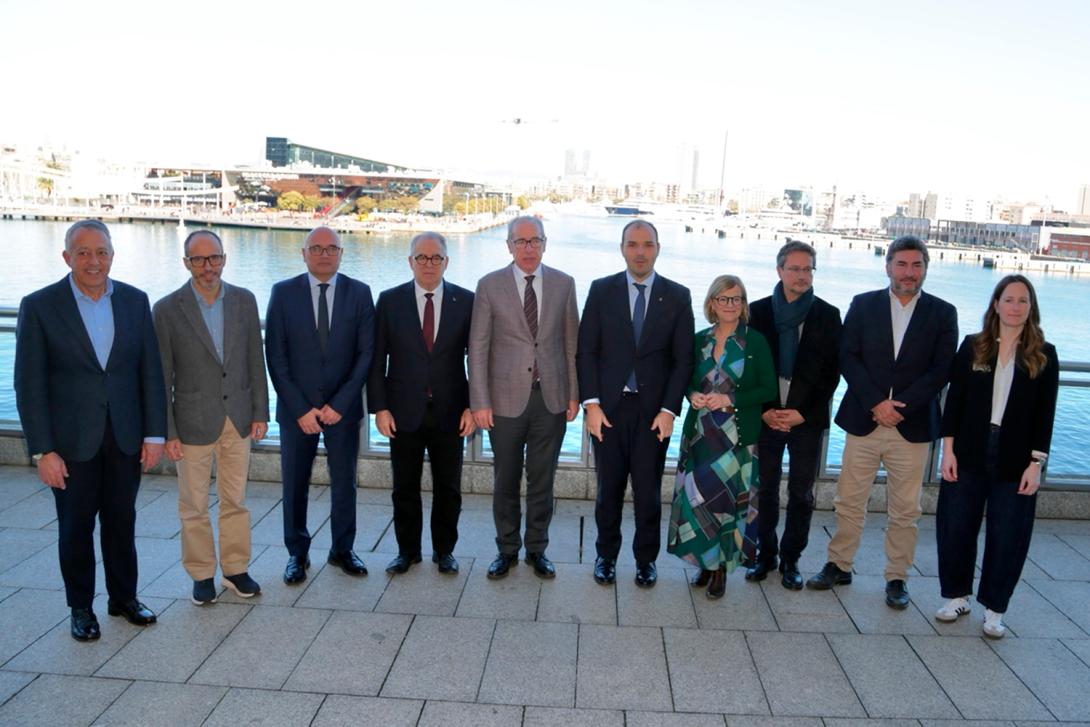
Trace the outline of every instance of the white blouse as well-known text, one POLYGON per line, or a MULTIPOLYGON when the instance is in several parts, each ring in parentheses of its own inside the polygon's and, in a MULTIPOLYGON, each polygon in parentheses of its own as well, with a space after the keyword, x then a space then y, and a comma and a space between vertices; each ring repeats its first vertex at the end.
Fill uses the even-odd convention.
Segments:
POLYGON ((1007 363, 1003 364, 1001 357, 997 355, 997 360, 993 380, 993 385, 991 415, 991 423, 997 426, 1001 425, 1013 380, 1015 365, 1015 354, 1012 354, 1007 363))

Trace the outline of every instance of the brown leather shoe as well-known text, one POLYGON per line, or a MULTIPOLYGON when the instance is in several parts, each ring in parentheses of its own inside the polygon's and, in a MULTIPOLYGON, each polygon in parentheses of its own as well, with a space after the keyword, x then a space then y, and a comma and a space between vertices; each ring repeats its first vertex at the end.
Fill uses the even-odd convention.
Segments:
POLYGON ((698 574, 691 579, 690 586, 698 588, 706 586, 713 572, 712 570, 701 569, 698 574))
POLYGON ((721 567, 711 573, 706 594, 709 599, 716 600, 721 598, 725 595, 726 581, 726 576, 725 567, 721 567))

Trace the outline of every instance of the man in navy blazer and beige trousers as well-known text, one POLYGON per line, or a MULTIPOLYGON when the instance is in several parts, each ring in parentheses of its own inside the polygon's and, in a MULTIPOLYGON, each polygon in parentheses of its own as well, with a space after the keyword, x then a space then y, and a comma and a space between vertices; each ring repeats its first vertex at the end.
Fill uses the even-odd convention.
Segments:
POLYGON ((280 426, 284 537, 289 556, 283 580, 291 585, 306 580, 311 536, 307 527, 308 486, 320 435, 324 439, 331 482, 331 548, 327 561, 351 575, 367 575, 366 565, 353 551, 356 528, 356 473, 360 425, 363 414, 362 393, 372 361, 375 311, 369 286, 337 272, 343 251, 338 234, 326 227, 317 227, 306 236, 302 252, 309 272, 273 285, 266 320, 266 353, 269 372, 278 397, 276 416, 280 426))
POLYGON ((847 433, 835 504, 837 529, 829 544, 827 565, 806 584, 817 590, 850 583, 853 558, 860 542, 870 490, 880 465, 887 471, 886 602, 891 608, 904 609, 909 602, 906 580, 914 559, 922 486, 929 446, 940 434, 939 395, 946 384, 957 341, 957 315, 954 306, 922 291, 929 258, 925 243, 908 235, 891 243, 886 256, 886 270, 891 286, 854 297, 844 322, 839 366, 848 386, 835 420, 847 433))

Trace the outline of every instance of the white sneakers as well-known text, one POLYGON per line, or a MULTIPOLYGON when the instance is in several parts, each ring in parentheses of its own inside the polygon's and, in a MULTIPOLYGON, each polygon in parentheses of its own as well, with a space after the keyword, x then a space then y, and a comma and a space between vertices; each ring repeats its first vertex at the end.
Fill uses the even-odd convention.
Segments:
POLYGON ((935 615, 936 619, 943 622, 954 622, 961 616, 970 613, 970 599, 967 597, 950 599, 945 605, 938 609, 935 615))
POLYGON ((998 613, 986 608, 983 626, 983 633, 990 638, 997 639, 1002 638, 1006 632, 1006 628, 1002 621, 1003 613, 998 613))

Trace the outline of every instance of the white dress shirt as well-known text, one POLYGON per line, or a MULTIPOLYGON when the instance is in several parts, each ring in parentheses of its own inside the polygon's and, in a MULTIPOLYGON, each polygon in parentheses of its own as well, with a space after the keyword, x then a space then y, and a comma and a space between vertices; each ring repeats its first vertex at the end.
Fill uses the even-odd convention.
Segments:
POLYGON ((1002 361, 1001 356, 997 356, 997 360, 993 378, 993 385, 991 415, 991 423, 997 426, 1001 425, 1013 380, 1015 365, 1015 355, 1012 355, 1005 365, 1002 361))
POLYGON ((907 304, 903 304, 890 289, 891 318, 893 337, 893 350, 894 360, 898 357, 903 340, 916 306, 922 291, 918 291, 907 304))
POLYGON ((527 282, 525 279, 527 275, 534 274, 533 287, 537 302, 537 309, 538 321, 540 324, 543 296, 543 288, 541 275, 542 271, 540 263, 533 273, 528 274, 524 272, 516 265, 513 262, 511 266, 514 275, 520 302, 525 302, 525 291, 527 282))
POLYGON ((414 281, 415 296, 418 314, 421 325, 421 330, 423 330, 425 308, 427 300, 426 294, 432 293, 433 311, 434 315, 433 338, 432 342, 433 344, 438 332, 443 298, 443 284, 441 279, 439 284, 434 291, 428 291, 414 281))
MULTIPOLYGON (((319 285, 323 282, 319 280, 313 275, 308 272, 315 323, 317 328, 319 306, 320 290, 319 285)), ((329 317, 330 331, 332 328, 332 322, 333 318, 332 314, 335 292, 335 288, 339 273, 335 273, 328 281, 329 286, 326 291, 326 295, 329 317)))

